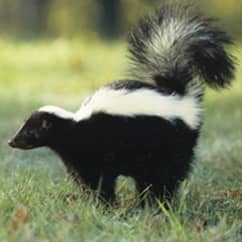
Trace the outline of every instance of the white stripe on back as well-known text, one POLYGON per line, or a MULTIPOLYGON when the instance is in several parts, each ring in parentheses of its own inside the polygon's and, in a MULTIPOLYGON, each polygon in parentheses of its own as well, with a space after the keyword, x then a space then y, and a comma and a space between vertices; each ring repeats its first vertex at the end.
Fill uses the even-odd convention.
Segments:
POLYGON ((171 121, 176 118, 182 119, 185 123, 193 129, 197 128, 201 121, 201 116, 202 110, 201 105, 198 99, 192 95, 181 96, 177 95, 163 95, 151 89, 143 88, 131 91, 124 89, 111 89, 107 87, 99 89, 76 113, 69 112, 58 107, 50 106, 46 106, 39 109, 39 111, 45 111, 56 115, 62 118, 74 119, 77 122, 88 119, 94 114, 101 112, 111 115, 116 115, 132 117, 140 115, 160 117, 171 121))

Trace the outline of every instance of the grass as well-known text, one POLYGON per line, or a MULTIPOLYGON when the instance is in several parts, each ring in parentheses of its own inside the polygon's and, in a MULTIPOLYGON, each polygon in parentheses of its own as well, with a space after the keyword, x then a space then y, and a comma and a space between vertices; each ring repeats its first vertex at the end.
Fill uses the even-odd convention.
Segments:
MULTIPOLYGON (((32 111, 42 105, 51 103, 72 110, 77 109, 86 95, 109 80, 122 78, 126 68, 125 47, 122 43, 101 43, 58 40, 53 42, 19 43, 0 41, 0 48, 0 115, 1 119, 0 126, 0 158, 0 241, 35 241, 42 242, 49 241, 53 242, 68 241, 142 242, 155 241, 177 242, 188 241, 225 241, 238 242, 242 240, 242 100, 242 85, 240 81, 242 77, 242 65, 238 66, 236 81, 231 89, 218 93, 208 91, 205 102, 206 115, 205 122, 197 151, 197 159, 190 177, 183 184, 172 201, 168 210, 158 200, 156 206, 143 209, 135 206, 131 209, 128 202, 124 202, 116 208, 109 207, 99 201, 94 194, 87 191, 80 191, 66 173, 60 160, 45 148, 26 152, 13 150, 7 147, 7 139, 12 136, 23 119, 32 111), (79 199, 64 199, 69 194, 75 195, 79 199)), ((118 183, 119 193, 125 195, 132 185, 131 181, 121 178, 118 183)))

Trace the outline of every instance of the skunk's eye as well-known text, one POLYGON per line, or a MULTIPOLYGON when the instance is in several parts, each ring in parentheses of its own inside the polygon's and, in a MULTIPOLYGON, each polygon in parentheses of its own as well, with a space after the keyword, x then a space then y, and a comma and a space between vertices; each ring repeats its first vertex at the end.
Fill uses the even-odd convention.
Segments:
POLYGON ((47 130, 51 127, 51 123, 46 120, 43 120, 41 124, 42 129, 47 130))

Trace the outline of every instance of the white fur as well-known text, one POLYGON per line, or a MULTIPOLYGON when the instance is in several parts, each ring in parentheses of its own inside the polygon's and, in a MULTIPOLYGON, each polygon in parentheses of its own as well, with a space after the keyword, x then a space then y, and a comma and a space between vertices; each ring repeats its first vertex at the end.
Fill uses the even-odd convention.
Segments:
POLYGON ((187 19, 179 18, 181 19, 170 18, 163 23, 164 28, 157 27, 157 31, 153 32, 153 34, 150 42, 148 42, 148 49, 151 53, 150 56, 162 55, 166 55, 165 54, 166 51, 170 51, 175 41, 183 38, 186 36, 192 35, 202 29, 203 27, 200 22, 196 23, 197 22, 187 22, 187 19))
POLYGON ((74 115, 74 119, 77 121, 90 118, 93 114, 99 112, 103 112, 112 115, 119 115, 130 116, 130 117, 138 115, 156 116, 171 120, 175 118, 179 118, 183 120, 186 124, 195 129, 200 123, 200 118, 202 110, 199 102, 194 96, 188 95, 183 97, 176 95, 163 95, 152 90, 146 89, 139 89, 135 91, 130 92, 125 89, 115 90, 107 88, 102 88, 96 92, 86 105, 81 107, 79 111, 74 115))
POLYGON ((201 116, 202 110, 199 101, 194 96, 187 94, 189 95, 183 97, 176 95, 163 95, 152 90, 146 89, 145 88, 134 91, 129 91, 126 89, 122 89, 116 90, 106 87, 97 91, 76 113, 69 112, 57 107, 51 106, 46 106, 39 109, 39 111, 45 111, 56 115, 62 118, 74 119, 77 122, 90 118, 94 113, 103 112, 112 115, 118 115, 131 117, 139 115, 154 116, 161 117, 171 121, 176 118, 180 118, 193 129, 197 128, 201 121, 201 116))
POLYGON ((74 119, 74 113, 67 111, 66 110, 59 107, 48 105, 46 106, 44 106, 38 109, 39 112, 45 112, 53 114, 64 119, 74 119))

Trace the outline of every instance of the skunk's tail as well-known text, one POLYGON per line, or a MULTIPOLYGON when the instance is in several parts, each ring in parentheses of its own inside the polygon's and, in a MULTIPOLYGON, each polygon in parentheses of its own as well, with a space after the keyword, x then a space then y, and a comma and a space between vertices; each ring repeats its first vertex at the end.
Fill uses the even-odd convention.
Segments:
POLYGON ((129 33, 128 39, 130 56, 131 61, 134 65, 132 71, 136 78, 145 81, 151 81, 160 87, 166 88, 172 91, 182 94, 186 91, 187 84, 194 80, 199 79, 213 88, 225 87, 229 85, 234 76, 234 58, 226 52, 225 46, 233 43, 226 33, 213 26, 214 19, 207 18, 198 13, 195 13, 193 7, 189 5, 183 6, 166 3, 158 9, 153 17, 147 16, 141 19, 137 27, 129 33))

